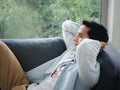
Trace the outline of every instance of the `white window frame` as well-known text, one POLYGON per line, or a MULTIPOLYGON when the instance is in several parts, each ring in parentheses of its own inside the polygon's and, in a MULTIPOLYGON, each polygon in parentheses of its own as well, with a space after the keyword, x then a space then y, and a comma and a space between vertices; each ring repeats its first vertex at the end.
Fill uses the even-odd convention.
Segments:
POLYGON ((100 22, 103 26, 107 27, 107 21, 108 9, 109 0, 101 0, 101 7, 100 18, 100 22))

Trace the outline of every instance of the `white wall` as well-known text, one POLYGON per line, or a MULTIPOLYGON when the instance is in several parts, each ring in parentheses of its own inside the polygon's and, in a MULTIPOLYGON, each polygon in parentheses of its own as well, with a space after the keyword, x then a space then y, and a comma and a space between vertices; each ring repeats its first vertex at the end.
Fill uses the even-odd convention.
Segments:
POLYGON ((118 51, 119 53, 120 51, 120 0, 109 0, 108 7, 107 22, 107 27, 109 31, 110 40, 109 40, 112 44, 118 51))

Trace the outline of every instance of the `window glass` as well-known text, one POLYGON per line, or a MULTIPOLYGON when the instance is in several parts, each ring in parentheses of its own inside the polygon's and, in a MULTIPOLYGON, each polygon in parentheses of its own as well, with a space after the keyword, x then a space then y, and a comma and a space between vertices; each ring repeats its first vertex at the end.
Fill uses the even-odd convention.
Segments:
POLYGON ((81 24, 82 20, 94 20, 98 22, 100 21, 100 0, 0 0, 0 38, 14 38, 19 39, 28 38, 32 38, 51 37, 57 37, 61 36, 61 26, 63 21, 68 20, 66 19, 72 20, 81 24))

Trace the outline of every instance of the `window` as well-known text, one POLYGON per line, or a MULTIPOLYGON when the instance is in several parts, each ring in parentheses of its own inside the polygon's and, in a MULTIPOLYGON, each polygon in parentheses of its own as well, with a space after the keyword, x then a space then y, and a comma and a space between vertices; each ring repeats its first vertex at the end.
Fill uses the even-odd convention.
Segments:
POLYGON ((27 38, 32 38, 51 37, 61 36, 61 26, 63 21, 67 19, 72 20, 76 22, 81 23, 83 19, 90 20, 94 20, 98 22, 100 21, 100 14, 101 0, 1 0, 0 3, 0 38, 14 38, 18 39, 27 38))

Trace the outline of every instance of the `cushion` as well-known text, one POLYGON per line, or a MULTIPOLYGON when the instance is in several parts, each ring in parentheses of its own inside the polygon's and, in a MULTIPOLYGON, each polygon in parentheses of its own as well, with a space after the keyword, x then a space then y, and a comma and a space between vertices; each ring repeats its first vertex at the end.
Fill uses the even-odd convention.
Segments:
POLYGON ((5 42, 8 46, 13 52, 18 59, 22 66, 25 72, 26 70, 26 72, 48 61, 49 60, 54 58, 58 56, 62 53, 63 53, 66 48, 64 42, 62 38, 36 38, 38 39, 34 38, 36 39, 5 39, 1 41, 5 42))
MULTIPOLYGON (((97 60, 100 64, 100 75, 99 82, 95 85, 96 86, 91 89, 94 90, 117 90, 114 88, 116 88, 115 86, 116 82, 115 84, 117 77, 116 79, 117 75, 117 70, 113 62, 111 61, 113 60, 109 54, 110 53, 105 51, 107 50, 105 50, 99 54, 97 60)), ((112 48, 111 46, 110 48, 112 48)))

